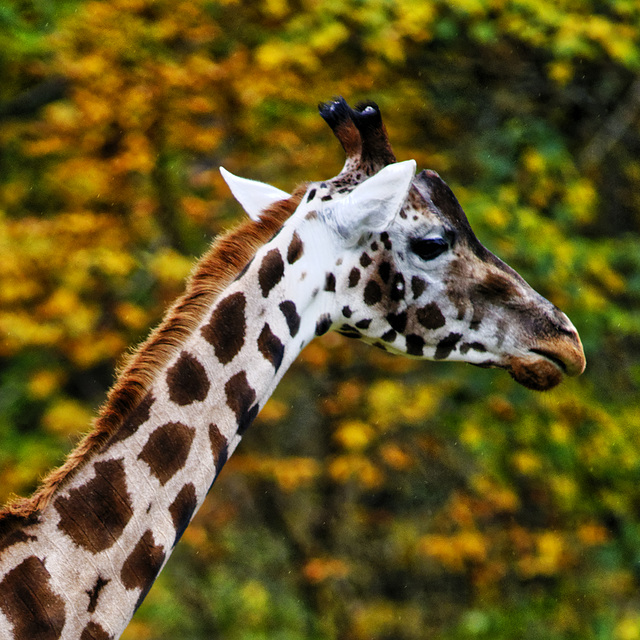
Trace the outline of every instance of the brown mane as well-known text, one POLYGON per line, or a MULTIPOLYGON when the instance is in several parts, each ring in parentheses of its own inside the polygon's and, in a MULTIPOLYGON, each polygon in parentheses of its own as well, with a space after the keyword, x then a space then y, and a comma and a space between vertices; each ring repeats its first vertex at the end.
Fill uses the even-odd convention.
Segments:
POLYGON ((17 499, 0 510, 0 536, 19 525, 33 522, 39 513, 50 501, 54 493, 68 482, 101 447, 143 399, 157 372, 163 368, 182 343, 198 326, 215 300, 256 254, 257 250, 272 238, 296 209, 305 191, 305 187, 299 187, 290 198, 276 203, 264 212, 259 221, 247 221, 217 239, 196 266, 186 285, 186 291, 166 313, 161 323, 139 347, 129 356, 97 417, 93 428, 70 453, 63 465, 51 472, 31 497, 17 499))

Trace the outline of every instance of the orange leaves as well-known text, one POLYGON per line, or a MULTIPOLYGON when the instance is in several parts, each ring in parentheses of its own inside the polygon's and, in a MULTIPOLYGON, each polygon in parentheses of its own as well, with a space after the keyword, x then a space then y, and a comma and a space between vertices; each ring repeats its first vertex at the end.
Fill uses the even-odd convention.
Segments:
POLYGON ((312 583, 319 583, 328 580, 332 580, 344 578, 348 576, 350 572, 348 564, 337 558, 322 558, 318 557, 310 559, 302 570, 305 578, 312 583))
POLYGON ((565 534, 555 531, 546 531, 530 535, 529 548, 518 561, 518 569, 523 577, 528 578, 539 576, 550 576, 555 575, 569 567, 572 563, 573 555, 568 548, 568 540, 565 534))
POLYGON ((469 531, 463 531, 450 536, 434 534, 423 536, 418 543, 418 551, 435 559, 448 569, 455 572, 461 571, 466 568, 467 563, 483 563, 487 556, 487 544, 485 538, 479 532, 469 531))
POLYGON ((354 480, 362 489, 369 490, 381 487, 384 481, 384 475, 376 464, 366 456, 355 454, 345 454, 337 456, 330 461, 328 465, 328 473, 333 480, 341 484, 354 480))

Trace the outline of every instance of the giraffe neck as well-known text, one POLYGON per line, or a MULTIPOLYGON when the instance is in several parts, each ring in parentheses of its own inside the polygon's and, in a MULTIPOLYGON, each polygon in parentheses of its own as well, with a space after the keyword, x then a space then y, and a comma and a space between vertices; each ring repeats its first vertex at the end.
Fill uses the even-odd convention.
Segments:
POLYGON ((71 479, 56 492, 35 523, 15 532, 11 545, 0 550, 0 638, 118 638, 152 584, 224 464, 290 364, 311 338, 330 329, 331 280, 326 275, 334 263, 320 225, 311 220, 301 225, 286 224, 274 239, 261 248, 244 272, 222 292, 200 324, 157 373, 138 406, 71 479))

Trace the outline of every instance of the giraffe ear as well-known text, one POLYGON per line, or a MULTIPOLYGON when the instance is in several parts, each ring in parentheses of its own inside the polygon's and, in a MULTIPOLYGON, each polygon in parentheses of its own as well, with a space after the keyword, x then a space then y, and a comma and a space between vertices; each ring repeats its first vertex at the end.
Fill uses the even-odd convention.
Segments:
POLYGON ((413 160, 389 164, 373 176, 356 187, 348 196, 325 207, 322 212, 328 223, 344 238, 355 243, 364 232, 379 232, 388 228, 406 201, 415 173, 417 163, 413 160))
POLYGON ((236 176, 220 166, 220 173, 236 199, 242 206, 251 219, 255 221, 259 220, 262 212, 276 202, 290 198, 289 194, 268 184, 236 176))

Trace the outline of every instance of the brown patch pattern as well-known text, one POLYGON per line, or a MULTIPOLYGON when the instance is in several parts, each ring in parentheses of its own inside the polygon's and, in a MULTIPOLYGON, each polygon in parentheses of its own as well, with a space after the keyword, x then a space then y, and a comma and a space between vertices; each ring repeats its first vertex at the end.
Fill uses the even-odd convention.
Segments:
POLYGON ((37 536, 30 535, 20 530, 16 530, 1 538, 0 541, 0 556, 3 551, 12 546, 19 543, 24 542, 32 542, 37 540, 37 536))
POLYGON ((393 278, 390 296, 391 300, 397 302, 404 299, 405 291, 405 281, 403 275, 400 273, 396 273, 393 278))
POLYGON ((260 352, 274 367, 276 371, 279 369, 284 355, 284 345, 276 335, 272 331, 268 323, 265 323, 258 339, 258 347, 260 352))
POLYGON ((170 422, 157 428, 151 433, 138 458, 147 463, 151 472, 163 485, 171 479, 177 471, 183 468, 187 460, 195 434, 195 429, 178 422, 170 422))
POLYGON ((431 302, 416 311, 416 315, 419 323, 428 330, 434 330, 443 327, 446 323, 445 318, 437 304, 435 302, 431 302))
POLYGON ((89 598, 89 604, 87 610, 89 613, 93 613, 97 606, 98 599, 103 589, 111 580, 102 578, 102 576, 98 576, 97 580, 92 589, 85 591, 89 598))
POLYGON ((15 640, 56 640, 60 638, 66 619, 64 600, 52 591, 50 584, 50 575, 42 560, 35 556, 30 556, 7 573, 0 584, 0 608, 13 627, 15 640))
POLYGON ((506 303, 517 296, 517 290, 508 277, 499 273, 491 272, 476 286, 476 292, 482 299, 492 303, 506 303))
POLYGON ((87 624, 87 626, 83 630, 79 640, 113 640, 113 636, 110 635, 102 626, 92 621, 87 624))
POLYGON ((70 490, 67 496, 59 496, 53 503, 60 516, 58 527, 78 545, 94 553, 102 552, 112 546, 119 538, 132 515, 132 503, 127 491, 126 478, 123 463, 121 459, 96 462, 94 466, 95 476, 85 484, 70 490))
POLYGON ((329 271, 326 275, 325 281, 324 290, 328 292, 335 292, 336 283, 336 279, 334 274, 329 271))
POLYGON ((423 348, 425 343, 424 339, 420 336, 416 334, 408 334, 406 337, 406 347, 408 355, 419 356, 423 356, 423 348))
POLYGON ((391 313, 387 314, 386 319, 392 328, 399 333, 404 333, 407 325, 407 313, 403 311, 399 313, 391 313))
POLYGON ((210 383, 203 365, 193 356, 187 352, 183 351, 174 365, 167 370, 167 382, 170 399, 175 403, 181 406, 185 406, 197 401, 203 401, 207 396, 210 387, 210 383))
POLYGON ((287 255, 287 262, 291 264, 295 263, 303 254, 303 243, 298 234, 294 231, 293 236, 288 248, 287 255))
POLYGON ((202 336, 213 346, 216 357, 223 364, 228 364, 238 353, 244 344, 246 327, 245 313, 246 299, 242 292, 237 292, 223 299, 217 306, 213 312, 209 323, 202 328, 202 336))
POLYGON ((482 343, 476 342, 464 342, 460 347, 460 353, 464 355, 468 353, 471 349, 472 350, 483 353, 487 351, 486 347, 482 343))
POLYGON ((382 340, 386 342, 393 342, 396 340, 397 336, 397 332, 394 330, 390 330, 386 332, 381 336, 382 340))
POLYGON ((221 433, 216 425, 212 423, 209 426, 209 435, 212 453, 217 474, 225 463, 228 455, 228 442, 224 435, 221 433))
POLYGON ((359 261, 361 266, 364 268, 368 267, 372 262, 372 260, 369 255, 365 252, 361 254, 360 259, 359 261))
POLYGON ((113 435, 109 441, 110 445, 123 440, 134 434, 150 417, 150 409, 154 402, 153 395, 149 392, 123 422, 121 426, 113 435))
POLYGON ((328 314, 323 314, 319 319, 316 324, 315 333, 316 336, 321 336, 328 332, 330 328, 332 323, 331 318, 328 314))
POLYGON ((434 358, 436 360, 446 359, 451 353, 455 348, 457 344, 462 337, 462 335, 458 333, 451 333, 440 341, 437 346, 435 351, 434 358))
POLYGON ((296 306, 294 302, 289 300, 286 300, 280 303, 279 307, 285 318, 289 331, 291 337, 295 337, 299 330, 301 320, 299 315, 298 315, 296 306))
POLYGON ((249 385, 245 371, 241 371, 230 378, 225 385, 225 389, 228 405, 232 410, 236 416, 238 427, 238 432, 241 436, 255 418, 258 412, 258 405, 255 404, 256 396, 254 389, 249 385))
POLYGON ((176 532, 175 538, 173 546, 177 543, 187 527, 189 523, 197 505, 197 500, 195 486, 191 483, 187 483, 180 491, 170 506, 169 510, 176 532))
POLYGON ((263 257, 258 274, 258 280, 262 293, 263 297, 267 297, 272 289, 280 282, 284 274, 284 263, 281 255, 279 249, 272 249, 263 257))
POLYGON ((129 590, 142 589, 136 604, 136 610, 145 598, 162 566, 165 556, 164 548, 160 545, 156 545, 152 531, 147 530, 125 561, 120 574, 123 585, 129 590))
POLYGON ((382 297, 382 292, 379 284, 375 280, 370 280, 365 287, 364 292, 364 301, 368 306, 372 306, 381 301, 382 297))
POLYGON ((391 267, 390 262, 384 261, 379 264, 378 268, 378 272, 381 279, 383 283, 388 284, 391 273, 391 267))
POLYGON ((415 299, 419 298, 426 289, 426 282, 418 276, 413 276, 411 282, 411 287, 414 300, 415 299))

